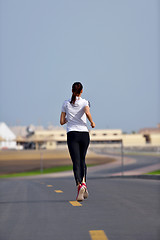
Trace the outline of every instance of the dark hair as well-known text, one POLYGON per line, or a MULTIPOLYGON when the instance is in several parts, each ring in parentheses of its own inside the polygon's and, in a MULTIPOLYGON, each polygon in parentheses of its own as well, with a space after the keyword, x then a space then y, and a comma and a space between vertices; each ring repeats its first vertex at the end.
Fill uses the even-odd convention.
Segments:
POLYGON ((72 95, 70 103, 73 104, 74 104, 76 100, 76 96, 78 96, 83 88, 83 85, 79 82, 75 82, 72 86, 72 95))

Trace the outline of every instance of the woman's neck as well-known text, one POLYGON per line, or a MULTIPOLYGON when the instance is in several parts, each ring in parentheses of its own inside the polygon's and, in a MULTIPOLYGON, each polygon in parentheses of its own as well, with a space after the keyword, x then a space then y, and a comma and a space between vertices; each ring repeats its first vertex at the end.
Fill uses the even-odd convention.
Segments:
POLYGON ((81 94, 80 92, 80 94, 75 97, 81 97, 82 92, 81 94))

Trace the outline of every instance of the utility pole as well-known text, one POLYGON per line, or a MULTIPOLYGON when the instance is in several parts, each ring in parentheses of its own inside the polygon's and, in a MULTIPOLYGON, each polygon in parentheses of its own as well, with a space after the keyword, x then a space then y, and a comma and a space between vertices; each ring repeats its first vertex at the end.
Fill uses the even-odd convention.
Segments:
POLYGON ((121 138, 121 173, 123 177, 124 175, 124 152, 123 145, 123 141, 121 138))

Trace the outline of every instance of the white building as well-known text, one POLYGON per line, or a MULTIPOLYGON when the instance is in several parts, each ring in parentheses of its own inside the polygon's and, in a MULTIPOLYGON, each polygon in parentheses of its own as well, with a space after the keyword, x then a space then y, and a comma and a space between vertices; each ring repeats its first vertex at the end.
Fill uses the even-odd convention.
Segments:
POLYGON ((17 149, 16 136, 9 128, 4 122, 0 122, 0 149, 17 149))

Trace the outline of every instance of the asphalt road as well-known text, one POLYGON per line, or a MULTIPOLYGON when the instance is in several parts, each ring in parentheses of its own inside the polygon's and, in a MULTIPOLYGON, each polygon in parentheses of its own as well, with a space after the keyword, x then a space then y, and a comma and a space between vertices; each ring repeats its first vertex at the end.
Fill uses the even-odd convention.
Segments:
POLYGON ((156 180, 128 179, 112 179, 104 178, 100 179, 88 178, 88 186, 90 195, 88 199, 82 202, 81 206, 73 206, 69 201, 75 201, 76 193, 76 189, 74 179, 70 178, 66 178, 24 179, 0 179, 0 240, 92 240, 103 240, 107 239, 112 240, 160 240, 160 181, 156 180), (102 230, 102 232, 94 232, 97 236, 97 238, 90 237, 90 230, 102 230), (106 234, 104 236, 100 237, 100 233, 106 234), (54 192, 59 189, 62 192, 54 192))
MULTIPOLYGON (((130 164, 125 164, 124 162, 123 171, 125 172, 133 170, 137 170, 141 168, 148 167, 156 164, 160 164, 160 156, 156 155, 155 156, 147 155, 137 155, 139 154, 133 155, 126 155, 125 153, 124 158, 124 159, 128 158, 134 161, 130 164)), ((109 165, 104 168, 103 171, 101 168, 100 171, 96 171, 96 175, 105 175, 109 174, 118 173, 122 171, 122 166, 120 161, 120 164, 116 166, 112 165, 114 166, 109 167, 109 165)), ((108 156, 117 157, 121 157, 121 155, 117 154, 118 155, 114 154, 105 153, 105 149, 104 148, 104 152, 101 150, 98 151, 98 150, 95 152, 100 153, 108 156)))

